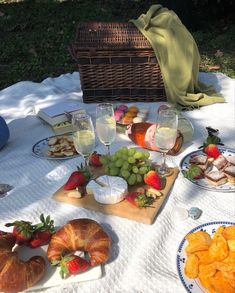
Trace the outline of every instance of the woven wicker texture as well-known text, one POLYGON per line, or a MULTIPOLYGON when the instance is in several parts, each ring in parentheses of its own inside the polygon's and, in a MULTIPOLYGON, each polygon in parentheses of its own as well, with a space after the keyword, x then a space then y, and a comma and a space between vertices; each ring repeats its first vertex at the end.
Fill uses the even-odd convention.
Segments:
POLYGON ((145 38, 132 23, 113 23, 90 22, 78 24, 75 42, 70 47, 71 54, 78 64, 78 68, 80 73, 83 93, 83 101, 87 103, 92 102, 117 101, 157 101, 166 100, 163 81, 160 68, 154 53, 149 43, 145 38))

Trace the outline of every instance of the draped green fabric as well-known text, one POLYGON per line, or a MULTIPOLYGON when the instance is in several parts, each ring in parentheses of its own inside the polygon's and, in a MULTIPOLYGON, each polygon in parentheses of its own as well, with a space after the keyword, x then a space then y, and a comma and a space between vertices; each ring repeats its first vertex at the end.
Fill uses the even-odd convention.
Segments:
POLYGON ((215 92, 214 88, 199 82, 198 79, 200 59, 200 55, 195 41, 190 33, 182 23, 176 14, 172 11, 162 7, 161 5, 152 5, 146 14, 142 14, 137 20, 131 20, 140 31, 149 41, 153 48, 160 66, 164 82, 168 102, 176 106, 179 105, 189 107, 196 107, 208 105, 215 103, 221 103, 225 101, 222 95, 215 92))

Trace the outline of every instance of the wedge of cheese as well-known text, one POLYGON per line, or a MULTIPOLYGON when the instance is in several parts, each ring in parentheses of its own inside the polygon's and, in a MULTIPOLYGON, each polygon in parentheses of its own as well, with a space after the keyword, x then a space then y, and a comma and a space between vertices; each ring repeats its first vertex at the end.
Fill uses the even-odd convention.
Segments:
POLYGON ((128 186, 126 181, 122 178, 121 177, 104 175, 99 177, 95 180, 91 180, 87 185, 86 188, 87 194, 93 194, 94 197, 97 202, 104 204, 114 204, 119 202, 123 200, 125 195, 126 194, 128 190, 128 186))

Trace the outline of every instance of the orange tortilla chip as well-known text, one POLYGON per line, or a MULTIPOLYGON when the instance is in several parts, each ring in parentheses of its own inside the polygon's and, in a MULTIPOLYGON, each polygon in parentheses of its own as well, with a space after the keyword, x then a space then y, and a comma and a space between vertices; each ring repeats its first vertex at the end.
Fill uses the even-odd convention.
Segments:
POLYGON ((223 237, 227 240, 235 240, 235 226, 229 226, 224 228, 222 233, 223 237))
POLYGON ((235 276, 234 274, 233 279, 231 278, 226 278, 228 279, 225 278, 232 288, 235 288, 235 276))
POLYGON ((209 234, 203 231, 197 231, 197 232, 190 234, 187 235, 186 238, 188 241, 189 242, 185 249, 186 253, 192 253, 197 251, 206 250, 208 249, 211 243, 211 239, 209 234))
POLYGON ((194 240, 201 241, 199 240, 207 242, 209 244, 211 243, 211 239, 210 235, 206 232, 202 231, 199 231, 189 234, 185 237, 188 241, 189 242, 194 240))
POLYGON ((215 237, 213 238, 212 243, 209 248, 209 253, 212 258, 216 261, 221 261, 225 259, 228 255, 228 253, 229 251, 227 242, 224 237, 220 234, 219 234, 215 237))
POLYGON ((192 241, 192 243, 191 241, 185 249, 186 253, 191 254, 198 251, 203 251, 208 249, 210 247, 207 244, 198 242, 196 241, 192 241))
POLYGON ((232 273, 222 272, 222 274, 224 278, 229 284, 232 288, 235 288, 235 273, 232 273))
POLYGON ((212 262, 212 264, 204 265, 200 265, 199 268, 199 274, 205 276, 206 278, 214 276, 216 273, 216 269, 213 264, 212 262))
POLYGON ((235 252, 235 239, 229 239, 231 240, 227 240, 227 245, 228 243, 229 250, 235 252))
POLYGON ((224 226, 220 226, 216 231, 213 236, 212 238, 213 240, 216 236, 217 238, 217 235, 222 234, 224 230, 225 227, 224 226))
POLYGON ((224 272, 228 272, 235 271, 235 264, 231 262, 213 262, 213 266, 216 270, 224 272))
POLYGON ((213 288, 209 277, 204 276, 204 275, 199 273, 198 277, 200 281, 200 282, 204 288, 205 288, 210 292, 215 292, 211 290, 213 290, 213 288))
POLYGON ((223 262, 230 262, 234 264, 235 266, 235 252, 230 250, 226 259, 223 260, 223 262))
POLYGON ((188 255, 185 266, 185 275, 189 278, 197 278, 198 274, 198 257, 196 255, 192 254, 188 255))
POLYGON ((229 279, 224 278, 221 272, 219 270, 214 276, 210 278, 210 281, 212 286, 214 290, 213 292, 235 293, 235 288, 232 287, 228 280, 229 279))
POLYGON ((205 251, 198 251, 194 253, 198 258, 199 260, 199 265, 204 264, 209 264, 213 262, 213 258, 210 255, 208 250, 203 250, 205 251))
POLYGON ((232 287, 234 287, 235 289, 235 271, 230 272, 222 271, 222 276, 227 279, 228 279, 229 283, 230 282, 232 281, 232 285, 231 283, 232 287))

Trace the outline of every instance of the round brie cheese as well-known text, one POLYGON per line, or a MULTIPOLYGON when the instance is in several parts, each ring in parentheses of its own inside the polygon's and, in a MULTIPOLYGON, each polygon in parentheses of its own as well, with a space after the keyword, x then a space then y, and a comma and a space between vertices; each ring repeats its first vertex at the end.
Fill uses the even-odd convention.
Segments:
POLYGON ((86 192, 88 195, 92 195, 93 194, 93 190, 94 190, 100 187, 101 186, 97 183, 96 182, 95 180, 91 180, 86 186, 86 192))
POLYGON ((104 175, 99 177, 95 180, 91 180, 88 184, 86 188, 88 194, 93 194, 96 201, 103 204, 114 204, 119 202, 123 200, 125 195, 126 194, 128 190, 128 186, 126 181, 122 178, 121 177, 104 175))

